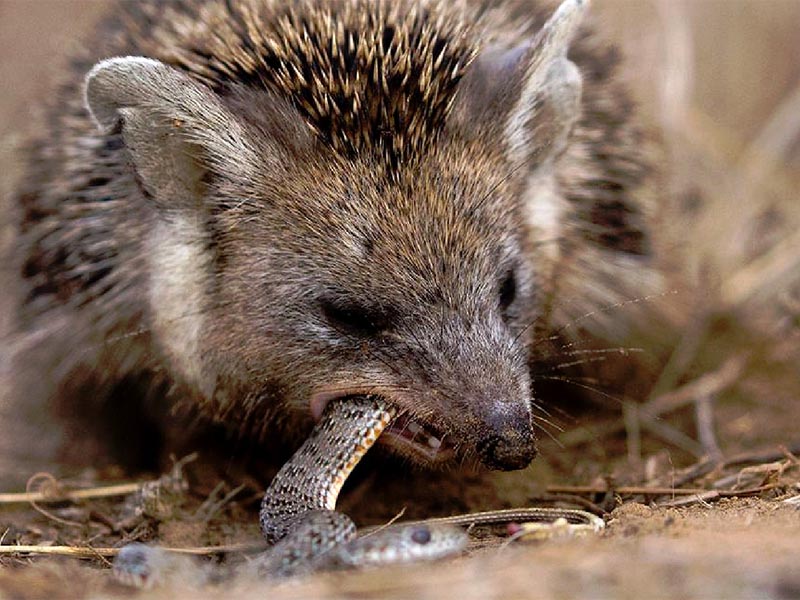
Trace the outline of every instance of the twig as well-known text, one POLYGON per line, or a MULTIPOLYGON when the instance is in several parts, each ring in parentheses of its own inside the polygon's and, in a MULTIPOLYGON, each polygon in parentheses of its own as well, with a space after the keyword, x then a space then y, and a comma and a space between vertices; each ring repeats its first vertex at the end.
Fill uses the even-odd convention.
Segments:
POLYGON ((712 491, 707 491, 702 494, 695 494, 657 503, 657 506, 664 507, 676 507, 689 505, 700 502, 703 503, 708 503, 709 500, 716 500, 720 498, 720 493, 717 491, 710 490, 712 491))
POLYGON ((764 450, 752 452, 746 452, 735 455, 725 460, 723 464, 727 467, 751 463, 765 463, 786 458, 787 451, 792 454, 800 454, 800 441, 798 441, 775 450, 764 450))
POLYGON ((545 502, 554 503, 558 502, 581 507, 582 509, 602 517, 608 511, 599 505, 578 495, 564 494, 545 494, 531 497, 528 499, 533 503, 545 502))
POLYGON ((683 489, 679 488, 663 487, 628 486, 612 487, 603 485, 583 486, 555 485, 550 485, 545 488, 548 493, 560 493, 581 495, 590 494, 604 494, 610 492, 614 492, 621 495, 651 495, 655 496, 664 495, 678 495, 701 494, 709 490, 702 488, 687 488, 683 489))
MULTIPOLYGON (((24 545, 9 545, 0 547, 0 555, 29 554, 41 554, 68 556, 80 558, 115 557, 119 552, 121 548, 68 546, 24 545)), ((221 554, 235 552, 246 552, 265 549, 266 545, 262 542, 256 543, 245 543, 216 546, 178 548, 168 547, 158 547, 164 551, 182 554, 198 555, 221 554)))
POLYGON ((198 509, 195 513, 194 518, 205 523, 209 522, 220 510, 246 487, 246 484, 241 484, 227 493, 222 499, 212 502, 212 497, 216 496, 217 488, 209 496, 198 509))
POLYGON ((800 136, 800 83, 791 92, 787 94, 757 135, 741 159, 742 170, 757 184, 762 180, 767 178, 776 165, 781 164, 781 160, 790 150, 792 146, 800 136))
POLYGON ((800 459, 796 454, 798 453, 792 452, 789 448, 785 446, 781 446, 780 449, 784 454, 787 460, 789 460, 792 464, 796 465, 800 465, 800 459))
POLYGON ((95 558, 99 556, 110 557, 116 556, 120 549, 118 548, 96 548, 64 546, 24 545, 10 545, 6 546, 0 546, 0 555, 29 554, 40 554, 69 556, 77 558, 95 558))
MULTIPOLYGON (((706 374, 674 390, 657 396, 648 402, 639 407, 638 413, 642 421, 642 426, 651 429, 658 429, 651 424, 662 414, 681 408, 706 395, 715 395, 723 391, 738 379, 744 367, 746 358, 740 355, 730 358, 717 370, 706 374)), ((563 435, 560 439, 565 448, 572 447, 613 435, 623 431, 626 425, 623 420, 616 419, 611 421, 594 426, 576 430, 563 435)))
POLYGON ((603 421, 590 426, 581 426, 566 432, 558 437, 561 447, 567 449, 603 439, 616 434, 624 430, 624 422, 617 418, 603 421))
POLYGON ((695 416, 698 438, 705 454, 713 459, 718 460, 722 458, 722 452, 718 444, 714 428, 713 407, 713 396, 706 395, 697 398, 695 405, 695 416))
POLYGON ((688 483, 696 480, 707 475, 712 472, 723 467, 723 462, 721 458, 704 457, 697 463, 671 476, 670 481, 672 486, 678 488, 688 483))
POLYGON ((665 393, 652 399, 641 407, 639 414, 643 428, 660 437, 675 446, 699 458, 709 453, 704 445, 679 431, 657 420, 661 414, 675 410, 691 403, 701 401, 729 386, 739 377, 744 367, 745 361, 744 356, 735 356, 724 363, 720 368, 693 381, 672 392, 665 393))
POLYGON ((137 492, 141 487, 142 483, 128 483, 77 490, 62 491, 55 495, 47 492, 4 493, 0 493, 0 504, 23 503, 37 502, 42 503, 56 503, 68 501, 79 501, 89 499, 119 496, 126 495, 137 492))
POLYGON ((188 548, 163 547, 158 547, 166 551, 181 554, 199 555, 222 554, 237 552, 247 552, 266 549, 267 545, 265 541, 251 542, 225 545, 215 546, 187 547, 188 548))
POLYGON ((406 511, 406 507, 402 507, 400 511, 385 523, 378 526, 364 529, 361 537, 368 537, 385 529, 392 525, 397 521, 404 515, 406 511))
MULTIPOLYGON (((39 472, 33 475, 29 478, 26 484, 26 492, 29 494, 37 483, 41 489, 44 489, 44 494, 53 493, 59 493, 60 487, 55 477, 48 473, 39 472)), ((41 507, 34 501, 30 501, 32 508, 47 518, 53 521, 69 527, 83 527, 82 523, 61 518, 41 507)))
POLYGON ((752 488, 737 490, 710 490, 702 488, 679 488, 631 486, 610 487, 601 485, 595 486, 547 486, 546 491, 550 493, 589 494, 603 494, 611 492, 624 496, 642 495, 649 496, 680 496, 695 495, 700 496, 712 491, 722 497, 751 496, 786 485, 781 483, 773 483, 752 488))
POLYGON ((627 452, 629 464, 638 465, 642 464, 641 423, 638 412, 638 405, 631 402, 625 402, 622 407, 623 413, 623 419, 626 432, 627 452))
POLYGON ((723 391, 735 382, 740 377, 746 362, 746 356, 738 355, 728 359, 721 367, 694 380, 673 391, 662 394, 645 403, 641 408, 641 413, 643 417, 655 418, 666 412, 671 412, 692 403, 699 397, 717 394, 723 391))
POLYGON ((796 231, 787 235, 768 251, 751 261, 726 279, 720 286, 720 297, 725 306, 736 307, 750 300, 765 289, 786 288, 798 279, 798 265, 800 265, 797 249, 800 245, 800 232, 796 231))
MULTIPOLYGON (((675 475, 670 482, 676 489, 690 482, 706 476, 716 470, 720 472, 726 468, 750 464, 762 464, 769 463, 783 459, 788 459, 794 462, 793 458, 796 452, 800 452, 800 441, 788 446, 782 446, 775 450, 762 450, 737 454, 727 459, 720 457, 707 457, 675 475)), ((739 474, 733 474, 714 481, 714 487, 722 487, 735 481, 739 474)))
POLYGON ((683 334, 649 393, 650 398, 658 397, 674 389, 696 356, 701 344, 705 340, 710 325, 710 321, 707 310, 701 306, 696 308, 685 328, 683 334))
POLYGON ((675 428, 655 419, 646 417, 642 417, 641 422, 642 427, 651 433, 670 443, 674 446, 698 458, 704 456, 704 450, 700 443, 675 428))

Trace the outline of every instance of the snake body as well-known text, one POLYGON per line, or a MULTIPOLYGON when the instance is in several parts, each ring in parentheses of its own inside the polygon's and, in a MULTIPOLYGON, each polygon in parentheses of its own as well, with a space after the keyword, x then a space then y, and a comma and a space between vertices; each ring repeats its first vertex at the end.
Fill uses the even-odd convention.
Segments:
MULTIPOLYGON (((581 510, 550 508, 526 508, 492 511, 406 523, 378 529, 358 538, 356 527, 350 518, 334 509, 338 495, 348 476, 395 416, 394 409, 378 396, 354 396, 331 402, 307 440, 277 474, 265 494, 260 508, 260 525, 265 538, 273 546, 248 564, 245 571, 260 577, 281 578, 323 569, 385 565, 432 560, 462 552, 469 538, 461 526, 513 523, 545 523, 544 528, 560 519, 571 532, 599 531, 605 526, 601 518, 581 510)), ((123 549, 115 563, 115 573, 120 580, 143 588, 163 579, 166 572, 175 568, 177 560, 161 549, 132 543, 123 549)))
POLYGON ((363 538, 356 538, 356 526, 346 515, 335 511, 337 497, 349 474, 394 418, 394 410, 380 398, 371 396, 358 396, 332 402, 326 409, 320 421, 302 446, 276 475, 264 496, 260 512, 261 529, 268 542, 276 545, 259 560, 259 569, 270 575, 286 576, 301 571, 340 566, 361 566, 430 560, 459 552, 466 544, 466 534, 453 524, 428 524, 423 522, 386 528, 363 538))

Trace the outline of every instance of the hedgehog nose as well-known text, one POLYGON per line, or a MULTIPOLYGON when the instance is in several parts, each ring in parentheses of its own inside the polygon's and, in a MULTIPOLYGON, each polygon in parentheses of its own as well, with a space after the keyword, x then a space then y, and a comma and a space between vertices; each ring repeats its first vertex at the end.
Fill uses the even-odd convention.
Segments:
POLYGON ((528 466, 537 454, 536 441, 532 431, 511 429, 504 432, 486 437, 478 443, 478 451, 483 465, 490 469, 508 471, 522 469, 528 466))
POLYGON ((483 465, 490 469, 507 471, 522 469, 528 466, 537 454, 536 438, 533 429, 528 389, 523 389, 519 396, 504 397, 501 390, 487 395, 491 400, 478 403, 479 411, 476 416, 481 420, 474 439, 477 439, 476 449, 483 465))

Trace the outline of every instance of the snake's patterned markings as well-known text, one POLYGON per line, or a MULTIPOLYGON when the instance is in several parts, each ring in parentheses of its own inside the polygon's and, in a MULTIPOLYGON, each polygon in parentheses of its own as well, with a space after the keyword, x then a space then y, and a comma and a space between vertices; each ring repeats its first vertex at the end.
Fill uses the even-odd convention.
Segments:
MULTIPOLYGON (((458 554, 465 548, 468 537, 460 526, 534 522, 542 524, 539 538, 548 538, 566 530, 571 533, 599 532, 604 526, 602 519, 584 511, 553 508, 525 508, 491 511, 396 525, 357 538, 355 524, 345 515, 334 510, 342 486, 352 470, 391 422, 395 411, 380 397, 355 396, 331 402, 309 438, 278 473, 264 496, 260 517, 263 534, 274 546, 234 574, 239 577, 280 579, 327 569, 377 566, 434 560, 458 554)), ((204 569, 186 557, 169 553, 162 549, 132 543, 123 549, 115 562, 114 573, 118 580, 129 585, 146 588, 179 579, 199 586, 212 579, 212 569, 204 569)))
POLYGON ((460 552, 467 543, 466 533, 451 524, 419 524, 393 526, 364 538, 356 537, 356 526, 346 515, 335 511, 336 500, 347 477, 395 416, 395 411, 382 398, 370 396, 355 396, 334 401, 326 407, 321 420, 307 440, 273 480, 263 499, 260 515, 261 526, 266 539, 277 544, 254 564, 266 576, 285 576, 326 568, 380 565, 432 560, 460 552))
MULTIPOLYGON (((328 405, 320 421, 306 441, 274 478, 264 497, 260 514, 261 526, 266 539, 275 545, 243 568, 240 573, 266 578, 285 578, 324 569, 375 566, 433 560, 457 554, 467 545, 467 534, 457 525, 418 523, 389 527, 361 538, 357 537, 355 524, 345 514, 335 511, 336 500, 343 485, 352 470, 391 422, 394 412, 381 398, 358 396, 334 401, 328 405)), ((114 564, 114 574, 120 582, 139 587, 151 587, 185 574, 187 563, 184 557, 172 555, 161 549, 133 543, 123 549, 114 564)), ((199 579, 208 579, 199 571, 199 579)))

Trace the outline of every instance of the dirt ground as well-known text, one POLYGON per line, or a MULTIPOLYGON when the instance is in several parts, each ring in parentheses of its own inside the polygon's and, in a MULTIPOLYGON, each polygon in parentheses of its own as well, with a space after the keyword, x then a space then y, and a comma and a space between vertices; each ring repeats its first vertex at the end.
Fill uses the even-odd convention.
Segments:
MULTIPOLYGON (((574 598, 800 598, 800 461, 800 379, 796 363, 800 355, 800 118, 800 0, 596 0, 594 10, 626 53, 629 78, 646 113, 665 138, 672 203, 663 207, 664 241, 675 274, 674 329, 667 343, 660 332, 638 332, 626 347, 644 348, 642 355, 598 367, 596 391, 579 405, 553 405, 541 459, 524 472, 498 474, 410 472, 373 458, 355 474, 341 500, 341 508, 364 526, 382 523, 405 508, 405 519, 528 505, 559 505, 585 508, 607 517, 607 530, 598 536, 505 544, 503 531, 486 532, 475 539, 467 556, 436 565, 317 576, 279 586, 257 581, 228 582, 196 590, 184 578, 148 594, 159 599, 269 595, 273 598, 574 598), (627 363, 651 374, 625 387, 627 363)), ((0 442, 0 493, 0 537, 0 547, 23 545, 111 548, 136 539, 181 548, 260 543, 255 511, 274 464, 260 471, 229 457, 222 466, 203 451, 176 480, 160 480, 154 502, 135 493, 71 502, 36 501, 8 494, 32 491, 51 495, 129 482, 131 477, 112 468, 82 469, 37 462, 35 447, 44 443, 27 421, 18 420, 0 396, 0 418, 7 426, 0 442), (31 477, 41 470, 58 478, 31 477)), ((13 186, 22 132, 37 120, 37 103, 49 93, 49 82, 107 4, 103 0, 0 0, 0 198, 6 199, 13 186)), ((129 597, 132 592, 111 580, 106 558, 99 555, 83 559, 24 553, 0 554, 0 598, 129 597)), ((8 329, 8 315, 0 309, 0 332, 8 329)), ((135 482, 159 478, 154 473, 138 475, 135 482)), ((0 242, 7 243, 7 231, 0 229, 0 242)))

